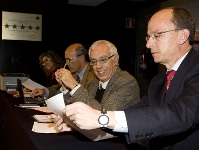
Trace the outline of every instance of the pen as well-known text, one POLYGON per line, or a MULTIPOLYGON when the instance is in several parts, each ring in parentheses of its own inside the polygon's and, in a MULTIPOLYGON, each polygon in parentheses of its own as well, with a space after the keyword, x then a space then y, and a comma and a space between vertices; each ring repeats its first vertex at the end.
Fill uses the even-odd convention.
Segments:
POLYGON ((63 68, 67 67, 66 66, 66 62, 65 64, 63 68))

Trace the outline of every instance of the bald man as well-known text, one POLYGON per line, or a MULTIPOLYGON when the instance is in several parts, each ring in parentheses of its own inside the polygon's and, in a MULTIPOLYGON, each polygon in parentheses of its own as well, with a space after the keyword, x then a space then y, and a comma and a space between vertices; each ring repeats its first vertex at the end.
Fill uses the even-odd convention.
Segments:
MULTIPOLYGON (((93 71, 92 67, 90 67, 89 61, 88 52, 84 47, 83 45, 79 43, 77 43, 70 45, 65 51, 65 56, 66 64, 68 67, 73 76, 80 84, 86 88, 87 88, 90 82, 95 78, 95 74, 93 71)), ((30 94, 33 96, 43 95, 44 96, 47 98, 49 98, 61 92, 64 92, 66 100, 68 96, 69 98, 69 94, 65 94, 67 93, 67 89, 60 81, 60 84, 51 86, 44 89, 36 89, 30 94)))

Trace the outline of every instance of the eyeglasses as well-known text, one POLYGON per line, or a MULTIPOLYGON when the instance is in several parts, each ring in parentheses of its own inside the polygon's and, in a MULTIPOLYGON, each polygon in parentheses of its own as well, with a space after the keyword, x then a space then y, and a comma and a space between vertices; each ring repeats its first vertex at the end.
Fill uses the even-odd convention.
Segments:
POLYGON ((109 59, 113 57, 115 55, 110 55, 112 56, 105 58, 107 57, 103 58, 100 58, 102 59, 96 60, 94 59, 90 60, 90 64, 91 66, 96 65, 98 61, 102 64, 106 63, 109 59))
POLYGON ((69 62, 79 56, 75 56, 70 58, 65 58, 66 63, 70 63, 69 62))
POLYGON ((47 58, 49 59, 45 59, 42 63, 42 65, 46 65, 44 64, 49 61, 51 58, 47 58))
POLYGON ((146 40, 147 42, 150 38, 151 36, 153 40, 157 40, 161 35, 161 34, 173 31, 181 30, 183 29, 175 29, 173 30, 169 30, 160 32, 154 33, 151 34, 146 36, 146 40))

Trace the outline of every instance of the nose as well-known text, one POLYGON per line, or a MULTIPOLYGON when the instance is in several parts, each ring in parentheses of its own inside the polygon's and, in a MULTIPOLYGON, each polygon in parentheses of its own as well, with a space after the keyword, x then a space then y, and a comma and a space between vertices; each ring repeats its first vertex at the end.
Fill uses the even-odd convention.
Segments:
POLYGON ((150 49, 153 44, 155 40, 151 39, 153 38, 151 36, 146 42, 146 47, 150 49))
POLYGON ((45 66, 46 68, 47 63, 45 62, 44 61, 43 66, 45 66))
POLYGON ((101 68, 103 65, 99 62, 101 61, 97 61, 96 66, 96 68, 101 68))

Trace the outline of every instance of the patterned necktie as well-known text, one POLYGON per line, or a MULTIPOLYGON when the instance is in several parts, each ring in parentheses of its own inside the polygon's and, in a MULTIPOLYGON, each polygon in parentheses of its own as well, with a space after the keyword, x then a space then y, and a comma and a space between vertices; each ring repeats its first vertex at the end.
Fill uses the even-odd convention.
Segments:
POLYGON ((76 80, 79 84, 80 83, 80 79, 79 75, 77 75, 76 80))
POLYGON ((171 81, 174 76, 176 72, 175 70, 172 70, 167 72, 167 77, 166 90, 166 94, 167 94, 171 81))

